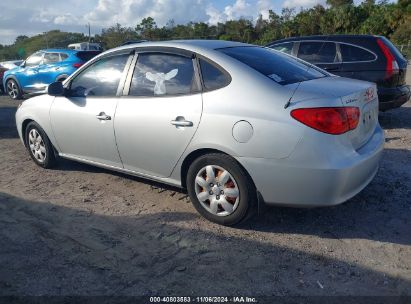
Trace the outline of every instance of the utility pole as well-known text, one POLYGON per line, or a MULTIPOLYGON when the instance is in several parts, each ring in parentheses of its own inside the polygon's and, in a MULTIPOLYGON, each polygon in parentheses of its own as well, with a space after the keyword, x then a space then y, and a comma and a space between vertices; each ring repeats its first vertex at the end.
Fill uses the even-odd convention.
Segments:
POLYGON ((91 40, 91 30, 90 23, 89 23, 85 26, 88 27, 88 38, 89 36, 88 41, 90 44, 91 40))

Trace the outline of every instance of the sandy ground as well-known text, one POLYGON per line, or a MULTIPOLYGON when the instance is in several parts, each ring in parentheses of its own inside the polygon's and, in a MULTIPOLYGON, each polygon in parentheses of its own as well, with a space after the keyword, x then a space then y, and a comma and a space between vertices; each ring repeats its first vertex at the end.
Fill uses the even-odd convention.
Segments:
POLYGON ((381 115, 380 119, 386 133, 386 146, 380 170, 374 181, 361 193, 341 206, 319 209, 266 208, 263 213, 240 227, 228 228, 210 223, 199 216, 183 193, 171 188, 162 189, 157 185, 139 179, 64 160, 53 170, 43 170, 35 165, 17 137, 14 124, 15 104, 5 97, 0 97, 0 295, 216 295, 411 295, 411 104, 381 115))

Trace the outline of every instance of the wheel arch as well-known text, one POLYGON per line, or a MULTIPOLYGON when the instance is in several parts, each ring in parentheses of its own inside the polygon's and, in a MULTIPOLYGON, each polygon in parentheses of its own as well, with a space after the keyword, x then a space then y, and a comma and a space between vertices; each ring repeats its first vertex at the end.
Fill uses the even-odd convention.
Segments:
POLYGON ((54 155, 57 157, 59 155, 58 151, 56 147, 52 141, 50 136, 44 128, 35 120, 31 118, 25 118, 22 123, 22 130, 21 128, 23 143, 27 148, 26 130, 29 123, 34 122, 39 125, 48 138, 53 149, 54 153, 54 155))
POLYGON ((29 118, 25 119, 22 123, 22 129, 21 129, 23 141, 24 144, 27 148, 27 145, 26 132, 27 125, 31 122, 36 122, 32 119, 29 118))
POLYGON ((209 148, 202 148, 190 152, 184 159, 181 166, 180 173, 181 185, 183 189, 186 189, 187 185, 186 184, 186 177, 190 166, 193 162, 196 159, 201 156, 214 153, 223 154, 232 157, 237 163, 246 173, 254 188, 257 192, 257 189, 252 177, 251 176, 244 166, 234 157, 230 155, 230 154, 217 149, 209 148))
POLYGON ((5 90, 7 90, 7 82, 12 79, 13 80, 14 80, 21 91, 23 92, 23 90, 16 76, 14 75, 8 75, 7 78, 5 78, 3 82, 5 90))
POLYGON ((61 81, 67 80, 66 79, 70 76, 67 74, 61 74, 59 75, 55 78, 55 80, 56 82, 61 81))

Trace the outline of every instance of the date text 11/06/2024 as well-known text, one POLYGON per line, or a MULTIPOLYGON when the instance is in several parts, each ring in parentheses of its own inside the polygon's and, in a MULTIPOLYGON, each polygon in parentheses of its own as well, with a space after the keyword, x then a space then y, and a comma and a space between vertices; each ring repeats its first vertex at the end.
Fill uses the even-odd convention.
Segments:
POLYGON ((253 297, 248 297, 236 296, 234 297, 150 297, 150 303, 258 303, 257 299, 253 297))

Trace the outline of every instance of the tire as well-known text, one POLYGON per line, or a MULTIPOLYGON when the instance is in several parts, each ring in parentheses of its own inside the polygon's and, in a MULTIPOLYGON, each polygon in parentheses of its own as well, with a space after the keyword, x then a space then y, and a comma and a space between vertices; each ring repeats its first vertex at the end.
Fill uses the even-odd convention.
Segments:
POLYGON ((231 226, 239 223, 250 217, 254 211, 257 199, 256 191, 251 179, 245 170, 238 164, 236 160, 226 154, 213 153, 201 156, 192 163, 189 168, 186 179, 187 190, 193 204, 197 211, 204 217, 210 221, 222 225, 231 226))
POLYGON ((20 88, 20 87, 17 82, 13 79, 9 79, 6 83, 6 89, 8 96, 14 100, 18 100, 22 99, 23 95, 22 91, 20 88))
POLYGON ((27 126, 25 132, 25 138, 26 146, 33 161, 39 166, 43 168, 52 168, 56 162, 56 158, 54 153, 54 149, 51 143, 43 129, 35 122, 30 122, 27 126))

